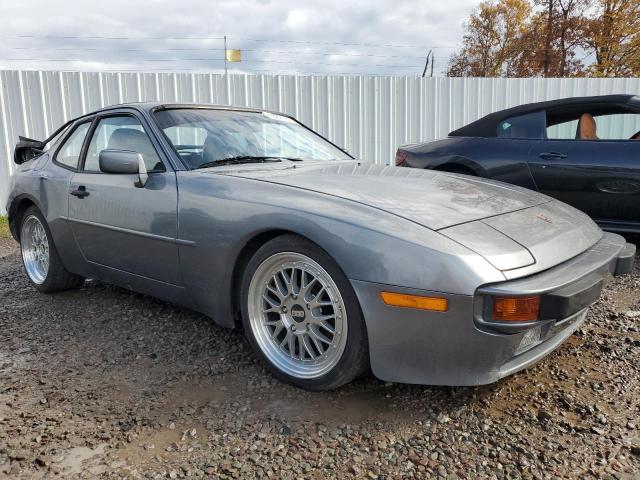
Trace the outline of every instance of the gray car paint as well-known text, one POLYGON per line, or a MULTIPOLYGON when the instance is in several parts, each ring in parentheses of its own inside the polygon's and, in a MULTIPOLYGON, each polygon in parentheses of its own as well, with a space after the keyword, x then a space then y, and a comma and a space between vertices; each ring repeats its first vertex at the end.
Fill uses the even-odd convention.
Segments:
MULTIPOLYGON (((587 216, 575 209, 538 193, 504 184, 471 177, 427 170, 405 169, 352 162, 343 162, 328 166, 324 164, 274 170, 256 169, 231 171, 229 175, 260 180, 272 184, 285 185, 309 192, 315 192, 366 205, 436 231, 479 254, 502 272, 529 266, 528 273, 535 273, 573 257, 591 246, 601 238, 602 232, 587 216), (380 195, 384 191, 390 191, 385 195, 380 195)), ((209 173, 219 173, 210 168, 209 173)))
POLYGON ((7 211, 15 218, 24 199, 35 203, 44 214, 65 267, 76 274, 102 279, 199 310, 229 328, 235 324, 239 275, 247 255, 261 243, 285 230, 311 239, 333 257, 353 284, 364 312, 371 346, 414 344, 423 340, 412 333, 430 336, 441 342, 455 338, 454 348, 423 349, 414 359, 414 369, 441 371, 419 378, 399 371, 392 376, 386 373, 406 367, 408 353, 394 358, 390 349, 370 349, 374 371, 380 378, 435 383, 480 383, 492 376, 453 374, 453 368, 468 368, 469 355, 457 357, 445 371, 433 366, 467 349, 477 341, 486 342, 485 354, 500 345, 513 346, 514 336, 478 334, 473 324, 473 298, 479 286, 504 282, 516 272, 526 276, 566 261, 596 243, 602 234, 587 217, 571 218, 571 211, 549 197, 498 182, 449 175, 445 173, 373 166, 355 161, 289 163, 222 167, 193 171, 187 170, 150 117, 154 105, 132 105, 108 109, 106 113, 135 112, 141 119, 167 170, 163 173, 150 173, 147 186, 136 189, 133 176, 77 173, 61 167, 50 160, 56 149, 19 167, 13 178, 7 211), (450 311, 444 314, 386 307, 378 300, 379 288, 438 293, 450 297, 450 311), (507 253, 496 252, 474 240, 474 225, 485 225, 534 208, 544 209, 544 225, 522 223, 522 231, 505 234, 509 221, 503 227, 492 225, 507 253), (444 236, 446 229, 472 225, 468 238, 444 236), (90 190, 90 196, 81 200, 68 194, 82 184, 90 190), (581 238, 583 242, 563 248, 557 238, 581 238), (407 338, 389 338, 390 329, 407 338), (433 321, 441 327, 429 331, 433 321))
POLYGON ((512 188, 505 184, 484 181, 471 177, 462 177, 439 172, 432 172, 414 169, 402 169, 380 165, 351 162, 335 165, 325 165, 311 169, 306 168, 288 169, 277 172, 262 169, 248 173, 239 171, 237 175, 264 180, 274 183, 293 186, 306 190, 319 192, 371 206, 436 230, 487 217, 498 215, 549 202, 550 198, 531 191, 512 188))
MULTIPOLYGON (((471 294, 480 282, 504 280, 504 276, 484 259, 463 246, 416 223, 363 204, 312 191, 238 176, 241 169, 227 170, 221 167, 217 172, 207 171, 180 173, 177 178, 181 189, 179 214, 181 238, 195 243, 191 246, 180 246, 180 258, 185 285, 198 305, 215 318, 230 318, 227 301, 213 304, 211 288, 214 284, 225 300, 231 296, 235 262, 242 248, 256 235, 276 228, 296 233, 311 239, 329 253, 338 263, 348 278, 369 281, 379 281, 383 277, 388 284, 420 287, 438 282, 445 291, 471 294)), ((315 169, 311 166, 294 169, 315 169)))
MULTIPOLYGON (((483 314, 483 294, 516 295, 542 294, 576 282, 590 275, 604 278, 614 271, 618 254, 626 243, 623 237, 608 233, 597 243, 578 256, 540 274, 517 280, 486 285, 479 288, 475 295, 443 295, 449 300, 450 310, 446 314, 408 309, 399 310, 383 305, 377 299, 379 292, 388 286, 367 282, 352 281, 367 321, 372 372, 383 380, 409 383, 455 385, 477 385, 490 383, 525 368, 546 355, 563 341, 584 322, 587 311, 584 309, 567 318, 554 321, 535 322, 526 329, 506 335, 484 330, 479 320, 483 314), (520 350, 529 330, 540 331, 540 338, 527 349, 520 350)), ((443 296, 441 292, 402 288, 401 293, 431 296, 443 296)))

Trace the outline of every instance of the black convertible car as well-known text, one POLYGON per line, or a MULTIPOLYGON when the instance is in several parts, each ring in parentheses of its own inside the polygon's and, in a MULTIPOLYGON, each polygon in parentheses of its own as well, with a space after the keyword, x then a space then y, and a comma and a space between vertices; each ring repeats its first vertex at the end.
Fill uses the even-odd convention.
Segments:
POLYGON ((609 95, 605 96, 579 97, 522 105, 490 114, 450 133, 446 139, 427 143, 402 146, 397 150, 396 165, 417 168, 427 168, 490 178, 518 185, 550 195, 584 211, 606 230, 625 232, 640 232, 640 97, 631 95, 609 95))

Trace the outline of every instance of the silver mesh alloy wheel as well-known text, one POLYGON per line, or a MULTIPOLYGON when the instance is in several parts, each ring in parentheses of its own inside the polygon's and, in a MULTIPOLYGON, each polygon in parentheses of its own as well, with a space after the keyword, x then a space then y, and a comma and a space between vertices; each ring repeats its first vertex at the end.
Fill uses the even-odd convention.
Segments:
POLYGON ((250 326, 260 349, 279 370, 292 376, 303 379, 317 378, 329 372, 339 361, 344 351, 347 337, 347 322, 345 305, 336 283, 318 263, 303 254, 292 252, 273 254, 259 265, 251 280, 248 293, 248 307, 250 326))
POLYGON ((34 283, 39 285, 43 283, 47 276, 49 268, 49 245, 45 228, 37 217, 33 215, 29 215, 22 224, 20 239, 22 255, 26 271, 29 277, 34 283))

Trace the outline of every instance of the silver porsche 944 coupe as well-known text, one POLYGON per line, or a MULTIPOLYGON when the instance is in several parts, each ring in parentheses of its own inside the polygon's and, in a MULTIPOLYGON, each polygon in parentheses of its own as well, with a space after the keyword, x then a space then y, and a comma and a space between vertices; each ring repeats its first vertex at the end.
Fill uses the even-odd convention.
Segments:
POLYGON ((289 116, 258 110, 182 104, 130 104, 106 108, 70 121, 44 142, 22 138, 14 152, 16 167, 7 206, 12 234, 20 244, 26 275, 37 289, 47 293, 80 287, 88 276, 198 310, 228 328, 241 324, 252 347, 276 377, 304 388, 319 390, 339 387, 369 368, 383 381, 472 386, 492 382, 532 364, 553 350, 584 322, 588 307, 598 298, 607 275, 629 272, 636 249, 620 236, 602 232, 586 215, 550 197, 511 185, 449 173, 397 168, 360 162, 289 116))

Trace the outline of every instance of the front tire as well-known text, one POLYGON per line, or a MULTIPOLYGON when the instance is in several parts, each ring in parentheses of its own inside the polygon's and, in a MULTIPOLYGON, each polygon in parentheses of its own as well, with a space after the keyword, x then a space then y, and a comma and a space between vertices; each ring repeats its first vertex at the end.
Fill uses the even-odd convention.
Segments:
POLYGON ((63 266, 51 236, 46 220, 37 207, 33 206, 27 209, 22 216, 20 224, 20 240, 21 254, 25 271, 30 281, 40 292, 51 293, 80 287, 84 282, 84 278, 69 272, 63 266))
POLYGON ((336 388, 354 379, 368 368, 368 348, 365 323, 355 293, 346 277, 332 258, 315 244, 299 236, 287 234, 270 241, 260 248, 249 262, 242 278, 241 299, 242 319, 248 341, 261 359, 275 376, 285 382, 310 390, 326 390, 336 388))

